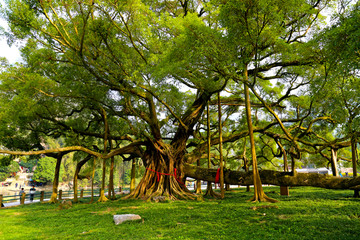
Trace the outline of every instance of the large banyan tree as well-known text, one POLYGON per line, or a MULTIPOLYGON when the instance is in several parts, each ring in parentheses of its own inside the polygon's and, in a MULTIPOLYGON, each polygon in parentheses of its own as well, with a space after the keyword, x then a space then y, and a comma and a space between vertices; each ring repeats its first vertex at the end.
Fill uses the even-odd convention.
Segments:
MULTIPOLYGON (((258 174, 254 133, 262 134, 262 148, 257 150, 271 149, 273 156, 286 158, 287 153, 295 160, 300 158, 302 152, 320 154, 324 149, 331 147, 339 149, 347 138, 330 142, 311 130, 322 122, 326 123, 319 131, 332 128, 327 123, 333 121, 330 117, 314 111, 316 99, 311 93, 305 94, 314 79, 319 77, 322 61, 315 41, 311 41, 311 36, 318 27, 321 10, 325 8, 329 1, 313 0, 281 1, 277 0, 217 1, 139 1, 92 0, 80 1, 9 0, 2 14, 9 24, 10 30, 7 34, 9 41, 21 40, 24 44, 22 48, 23 63, 5 68, 1 76, 2 106, 1 144, 11 150, 39 150, 39 152, 16 152, 16 154, 33 154, 44 153, 36 143, 41 142, 42 136, 65 137, 70 147, 47 151, 52 152, 84 151, 100 159, 110 159, 114 156, 128 154, 142 159, 146 171, 141 181, 129 197, 146 198, 162 195, 172 198, 194 198, 182 182, 187 170, 191 176, 196 177, 186 164, 192 164, 207 153, 207 140, 203 133, 206 126, 204 112, 208 103, 215 104, 212 97, 223 91, 228 95, 222 97, 221 104, 226 110, 224 142, 236 142, 250 136, 255 193, 254 200, 269 200, 262 191, 260 178, 258 174), (255 112, 254 129, 252 116, 255 112)), ((210 142, 213 146, 220 141, 214 133, 210 142)), ((207 178, 202 172, 198 178, 213 179, 213 171, 207 178)))

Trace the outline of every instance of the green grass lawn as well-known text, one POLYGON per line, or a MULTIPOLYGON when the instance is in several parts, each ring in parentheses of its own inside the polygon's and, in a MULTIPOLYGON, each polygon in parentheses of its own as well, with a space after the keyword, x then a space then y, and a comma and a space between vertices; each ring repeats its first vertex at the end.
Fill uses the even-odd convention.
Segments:
POLYGON ((253 193, 246 193, 244 188, 227 192, 225 200, 215 200, 207 197, 203 202, 191 201, 178 201, 162 203, 147 202, 139 200, 119 200, 102 203, 87 204, 86 202, 75 204, 69 209, 59 209, 59 204, 45 204, 37 203, 4 209, 0 209, 0 239, 134 239, 256 239, 325 239, 329 240, 340 239, 346 240, 353 239, 360 240, 360 199, 351 198, 353 191, 333 190, 306 187, 291 188, 289 197, 279 195, 279 187, 265 187, 265 191, 271 197, 281 201, 275 204, 265 203, 255 203, 247 202, 251 197, 253 193), (115 225, 113 221, 113 214, 139 214, 144 221, 126 222, 120 225, 115 225), (278 207, 253 209, 249 207, 263 205, 269 205, 278 207))

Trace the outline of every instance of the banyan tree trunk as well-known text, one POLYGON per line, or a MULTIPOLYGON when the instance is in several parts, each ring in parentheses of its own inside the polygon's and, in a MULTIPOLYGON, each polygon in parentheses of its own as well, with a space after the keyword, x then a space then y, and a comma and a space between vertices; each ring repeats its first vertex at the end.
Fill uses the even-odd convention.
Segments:
POLYGON ((335 149, 331 148, 331 165, 333 176, 339 176, 337 165, 337 149, 335 149))
POLYGON ((92 156, 90 155, 89 154, 86 158, 77 163, 76 167, 73 181, 74 189, 74 202, 78 202, 78 193, 77 195, 78 189, 78 176, 81 169, 84 164, 90 160, 92 156))
POLYGON ((98 202, 105 202, 109 199, 107 197, 106 199, 105 192, 105 184, 106 168, 106 161, 107 160, 103 159, 102 166, 102 184, 100 192, 100 196, 98 200, 98 202))
MULTIPOLYGON (((196 189, 195 193, 198 194, 202 194, 201 185, 201 180, 196 180, 196 189)), ((200 167, 200 159, 198 159, 197 162, 197 166, 200 167)))
MULTIPOLYGON (((103 117, 104 125, 104 154, 108 153, 107 152, 108 139, 109 131, 109 127, 106 112, 102 107, 101 109, 101 113, 103 117)), ((98 202, 105 202, 108 200, 105 196, 105 187, 106 165, 106 161, 107 160, 103 159, 102 166, 102 184, 100 192, 100 196, 98 200, 98 202)), ((110 140, 111 142, 111 139, 110 140)))
POLYGON ((63 155, 62 154, 58 154, 57 159, 55 170, 55 174, 53 182, 53 188, 51 197, 49 201, 49 203, 55 203, 59 200, 57 200, 57 196, 59 180, 60 171, 61 163, 63 155))
POLYGON ((109 185, 108 194, 108 198, 113 200, 117 198, 116 197, 114 187, 114 167, 115 163, 114 161, 114 157, 112 157, 111 160, 110 170, 109 177, 109 185))
MULTIPOLYGON (((246 139, 245 137, 244 146, 243 153, 244 169, 247 174, 249 171, 248 160, 246 154, 246 139)), ((246 187, 246 191, 249 192, 250 192, 250 185, 247 185, 246 187)))
POLYGON ((223 163, 222 146, 222 122, 221 120, 222 116, 221 111, 220 92, 218 92, 218 113, 219 131, 219 146, 220 164, 220 186, 220 194, 221 198, 223 198, 225 197, 224 178, 224 167, 223 163))
MULTIPOLYGON (((211 160, 210 156, 211 148, 211 143, 210 126, 210 119, 209 106, 209 102, 207 102, 207 151, 208 167, 210 170, 211 166, 211 160)), ((220 195, 214 192, 212 188, 212 182, 208 181, 207 184, 207 189, 205 195, 205 196, 220 197, 220 195)))
POLYGON ((78 166, 79 162, 76 167, 76 168, 73 180, 74 190, 73 188, 74 194, 74 200, 73 200, 75 203, 78 202, 78 172, 79 174, 78 166))
MULTIPOLYGON (((263 184, 267 184, 281 186, 308 186, 324 188, 331 189, 349 189, 353 190, 355 189, 360 190, 360 177, 350 178, 335 177, 324 174, 312 173, 298 173, 293 177, 291 172, 283 172, 268 170, 262 170, 258 172, 263 184)), ((206 181, 214 181, 215 179, 217 170, 215 169, 200 168, 189 164, 184 164, 184 172, 185 176, 206 181)), ((226 183, 245 186, 246 185, 253 184, 253 177, 251 172, 247 173, 239 171, 234 171, 226 170, 224 173, 224 179, 226 183)))
POLYGON ((148 139, 148 143, 145 151, 142 157, 146 170, 142 179, 136 188, 134 192, 130 193, 126 198, 137 198, 150 199, 156 196, 164 196, 170 199, 194 199, 197 197, 189 191, 181 179, 183 179, 182 169, 183 167, 187 141, 192 134, 194 126, 198 123, 207 103, 212 94, 206 91, 201 91, 198 95, 194 102, 184 113, 180 119, 178 119, 179 125, 174 135, 173 140, 169 144, 162 141, 159 121, 157 117, 158 113, 150 91, 145 97, 148 104, 151 117, 147 119, 152 137, 148 139))
POLYGON ((170 200, 183 199, 194 199, 196 198, 186 187, 182 180, 182 161, 174 158, 173 150, 171 146, 164 143, 161 141, 154 142, 152 146, 150 144, 143 156, 143 162, 146 163, 146 171, 142 179, 134 191, 124 198, 132 198, 151 199, 158 196, 164 196, 170 200))
MULTIPOLYGON (((111 162, 110 166, 109 179, 108 198, 114 200, 116 199, 116 197, 114 187, 114 173, 115 161, 114 157, 111 157, 111 162)), ((110 138, 109 141, 110 150, 114 148, 113 147, 112 141, 110 138)))
POLYGON ((296 165, 295 167, 296 163, 296 159, 294 155, 290 153, 291 159, 291 171, 293 176, 295 176, 297 174, 296 169, 296 165))
MULTIPOLYGON (((249 171, 248 160, 246 156, 244 156, 244 162, 245 172, 248 173, 249 171)), ((250 185, 247 185, 246 187, 246 191, 249 192, 250 192, 250 185)))
POLYGON ((91 186, 91 198, 90 202, 91 204, 94 200, 94 180, 96 165, 96 158, 94 158, 93 165, 92 177, 91 186))
MULTIPOLYGON (((352 159, 353 173, 353 177, 356 178, 357 174, 357 146, 357 142, 355 137, 352 137, 351 140, 352 159)), ((354 192, 354 198, 358 198, 360 197, 359 193, 359 189, 355 189, 354 192)))
MULTIPOLYGON (((252 159, 253 177, 254 178, 253 182, 254 186, 254 197, 250 200, 253 201, 262 201, 271 202, 275 202, 277 201, 268 197, 267 197, 263 190, 261 180, 259 174, 257 163, 255 145, 253 129, 251 116, 251 112, 249 88, 245 82, 244 85, 244 91, 245 99, 246 111, 246 115, 249 132, 252 159)), ((245 67, 245 71, 244 72, 246 81, 247 79, 248 81, 248 76, 247 67, 245 67)))

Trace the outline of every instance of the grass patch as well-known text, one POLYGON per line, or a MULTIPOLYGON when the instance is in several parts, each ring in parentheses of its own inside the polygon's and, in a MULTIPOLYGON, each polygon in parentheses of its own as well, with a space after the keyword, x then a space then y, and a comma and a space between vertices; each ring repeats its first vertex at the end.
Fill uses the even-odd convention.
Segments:
POLYGON ((85 201, 74 205, 68 209, 59 209, 59 204, 41 204, 37 203, 10 208, 0 210, 0 239, 183 239, 325 239, 359 239, 360 227, 360 200, 351 198, 353 191, 320 189, 307 187, 291 188, 289 197, 279 195, 279 187, 264 187, 265 191, 271 197, 281 201, 271 205, 277 207, 260 207, 255 209, 250 207, 269 205, 269 203, 256 203, 246 202, 251 198, 253 193, 246 193, 244 189, 227 192, 225 200, 214 200, 206 197, 203 202, 191 201, 181 201, 161 203, 155 203, 136 200, 120 200, 89 204, 85 201), (113 221, 113 214, 139 214, 144 221, 128 222, 116 226, 113 221))

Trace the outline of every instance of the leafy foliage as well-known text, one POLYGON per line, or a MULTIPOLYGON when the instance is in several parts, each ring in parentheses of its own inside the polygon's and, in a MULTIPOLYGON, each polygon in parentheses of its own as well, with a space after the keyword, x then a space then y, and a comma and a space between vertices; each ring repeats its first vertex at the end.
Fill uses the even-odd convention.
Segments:
MULTIPOLYGON (((10 41, 23 40, 22 52, 24 63, 11 66, 4 62, 0 76, 0 143, 5 149, 26 151, 73 146, 81 146, 99 157, 111 153, 131 158, 142 158, 144 166, 157 165, 164 172, 171 172, 173 168, 180 168, 185 161, 192 163, 203 157, 207 150, 205 105, 211 103, 211 129, 212 161, 217 165, 218 124, 215 97, 218 91, 222 92, 221 103, 224 113, 222 121, 224 132, 225 151, 228 167, 235 168, 242 158, 250 158, 248 147, 245 140, 248 136, 244 106, 244 86, 249 87, 257 154, 261 167, 281 169, 285 156, 301 166, 301 161, 325 166, 329 163, 328 149, 348 148, 350 138, 358 134, 356 130, 360 124, 358 90, 359 72, 359 4, 355 4, 334 19, 332 26, 326 28, 320 13, 334 2, 325 0, 317 1, 300 0, 212 1, 94 1, 90 3, 79 1, 31 1, 9 0, 1 15, 8 21, 11 30, 6 34, 10 41), (51 143, 55 138, 59 144, 51 143)), ((69 181, 74 172, 74 165, 66 159, 64 180, 69 181)), ((349 159, 349 151, 340 150, 341 159, 349 159)), ((92 169, 90 162, 84 171, 88 177, 92 169)), ((156 186, 156 177, 152 175, 151 180, 156 186)), ((100 178, 100 173, 96 171, 96 178, 100 178)), ((75 163, 81 159, 75 156, 75 163)))
POLYGON ((8 156, 4 157, 1 157, 0 162, 0 181, 5 181, 12 173, 20 171, 19 170, 19 166, 18 162, 14 161, 13 158, 14 157, 8 156))
MULTIPOLYGON (((44 157, 38 160, 37 167, 35 171, 32 179, 38 182, 42 182, 44 183, 53 181, 55 173, 54 174, 54 170, 56 165, 56 159, 49 157, 44 157)), ((61 176, 64 170, 63 166, 61 166, 60 170, 60 174, 61 176)))

